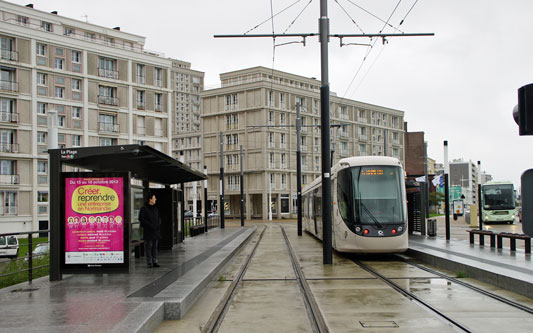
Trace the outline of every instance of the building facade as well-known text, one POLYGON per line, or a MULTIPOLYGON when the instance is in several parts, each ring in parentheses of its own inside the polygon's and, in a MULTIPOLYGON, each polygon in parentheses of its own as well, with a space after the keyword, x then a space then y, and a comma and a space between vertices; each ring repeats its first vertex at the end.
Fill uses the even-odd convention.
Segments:
MULTIPOLYGON (((0 85, 0 197, 0 233, 43 229, 48 229, 48 114, 51 109, 58 112, 58 147, 77 147, 143 143, 170 155, 179 138, 177 110, 181 110, 181 88, 176 81, 181 73, 189 74, 195 72, 191 91, 200 90, 203 85, 203 73, 190 70, 190 64, 166 58, 162 54, 143 49, 146 38, 120 31, 119 27, 111 29, 37 10, 29 5, 25 7, 0 1, 1 80, 0 85)), ((196 127, 188 127, 192 132, 196 127)))
MULTIPOLYGON (((225 180, 225 214, 231 217, 240 216, 240 145, 244 152, 243 164, 246 199, 245 215, 247 219, 256 218, 266 219, 269 214, 269 200, 274 218, 296 217, 296 157, 297 141, 295 126, 296 114, 295 105, 301 105, 302 130, 300 139, 302 156, 302 182, 304 186, 320 176, 321 165, 320 152, 320 81, 262 67, 254 67, 220 75, 221 88, 206 90, 202 93, 202 150, 209 177, 208 199, 213 202, 219 200, 220 146, 222 137, 225 180)), ((330 108, 331 124, 340 124, 339 128, 332 128, 332 143, 335 150, 334 162, 344 157, 364 155, 381 155, 394 156, 404 162, 404 137, 403 122, 404 112, 338 97, 332 94, 330 108)))
POLYGON ((475 164, 471 161, 465 161, 460 159, 450 162, 449 167, 449 173, 450 186, 461 186, 461 192, 465 197, 465 204, 477 204, 477 168, 475 164))

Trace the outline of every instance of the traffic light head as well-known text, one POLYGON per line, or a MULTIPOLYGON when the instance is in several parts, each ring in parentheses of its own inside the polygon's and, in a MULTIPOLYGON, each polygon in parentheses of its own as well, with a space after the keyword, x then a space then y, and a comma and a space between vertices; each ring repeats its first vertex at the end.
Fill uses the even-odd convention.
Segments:
POLYGON ((533 84, 529 84, 522 87, 518 89, 518 105, 514 108, 513 112, 513 116, 516 122, 519 126, 519 135, 533 135, 533 84))
POLYGON ((521 178, 522 216, 522 222, 523 232, 529 236, 533 238, 533 169, 529 169, 522 174, 521 178))

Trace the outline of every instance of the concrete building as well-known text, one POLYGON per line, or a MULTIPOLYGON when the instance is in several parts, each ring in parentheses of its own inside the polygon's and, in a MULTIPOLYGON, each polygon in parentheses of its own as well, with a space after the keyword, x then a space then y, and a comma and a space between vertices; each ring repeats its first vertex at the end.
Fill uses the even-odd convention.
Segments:
POLYGON ((48 229, 48 111, 58 111, 59 135, 59 147, 73 147, 143 143, 170 155, 183 133, 198 131, 198 94, 203 88, 203 73, 191 70, 190 64, 166 58, 161 53, 144 50, 145 38, 121 31, 119 27, 111 29, 37 10, 32 5, 22 6, 0 1, 0 38, 1 42, 0 63, 1 76, 0 93, 0 232, 48 229), (195 114, 181 132, 182 96, 184 92, 191 102, 188 110, 195 114), (189 86, 181 88, 181 73, 188 76, 189 86))
MULTIPOLYGON (((222 132, 224 151, 225 191, 226 213, 230 216, 240 216, 240 164, 239 149, 242 144, 244 151, 244 179, 246 191, 246 218, 267 218, 269 210, 268 198, 271 197, 272 214, 274 218, 296 217, 296 132, 294 127, 296 115, 295 107, 298 102, 302 107, 302 132, 301 139, 303 185, 307 184, 320 175, 321 166, 320 151, 320 113, 319 109, 320 81, 314 79, 261 67, 256 67, 220 74, 221 87, 202 92, 202 121, 203 137, 202 146, 204 162, 207 166, 209 176, 208 195, 209 201, 217 201, 219 193, 220 147, 220 136, 222 132)), ((404 112, 338 97, 333 93, 330 102, 331 124, 341 124, 340 128, 331 130, 335 149, 334 162, 343 157, 363 155, 384 155, 397 157, 404 162, 404 137, 403 122, 404 112)))
POLYGON ((457 159, 450 162, 449 167, 449 176, 450 186, 461 186, 461 191, 465 198, 465 204, 477 204, 477 168, 475 164, 471 161, 465 161, 462 159, 457 159))

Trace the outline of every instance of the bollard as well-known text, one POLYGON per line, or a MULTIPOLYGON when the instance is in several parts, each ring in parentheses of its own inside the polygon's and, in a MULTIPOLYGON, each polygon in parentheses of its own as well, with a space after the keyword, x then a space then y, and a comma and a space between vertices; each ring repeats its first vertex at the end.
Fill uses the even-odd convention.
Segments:
POLYGON ((437 226, 436 219, 428 219, 427 222, 427 232, 428 236, 433 237, 435 237, 437 234, 437 226))

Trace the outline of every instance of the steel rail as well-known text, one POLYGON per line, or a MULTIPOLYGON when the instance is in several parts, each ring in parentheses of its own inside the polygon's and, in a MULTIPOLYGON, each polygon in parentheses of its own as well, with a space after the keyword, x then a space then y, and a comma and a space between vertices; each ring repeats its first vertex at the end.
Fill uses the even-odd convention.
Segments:
POLYGON ((205 325, 201 330, 202 333, 206 333, 217 332, 221 325, 232 301, 237 292, 238 289, 253 257, 266 229, 266 225, 261 232, 257 241, 252 251, 248 256, 245 262, 242 266, 235 279, 233 280, 228 289, 205 325))
POLYGON ((349 257, 352 261, 365 270, 390 286, 395 290, 404 296, 411 300, 414 300, 435 313, 447 321, 465 332, 472 332, 472 330, 455 320, 417 296, 413 293, 401 287, 390 279, 379 273, 360 261, 352 257, 349 257))
POLYGON ((327 325, 309 286, 306 279, 304 274, 300 266, 299 262, 283 227, 281 225, 280 227, 283 235, 288 249, 292 265, 296 275, 298 283, 300 287, 309 316, 312 326, 313 332, 329 332, 329 329, 327 325))
POLYGON ((425 271, 443 278, 449 281, 460 285, 467 288, 475 291, 506 304, 519 309, 528 313, 533 314, 533 308, 531 308, 513 301, 509 299, 495 294, 491 292, 478 287, 472 285, 460 280, 446 275, 442 273, 416 263, 411 262, 408 260, 397 255, 402 260, 406 263, 413 266, 425 271))

